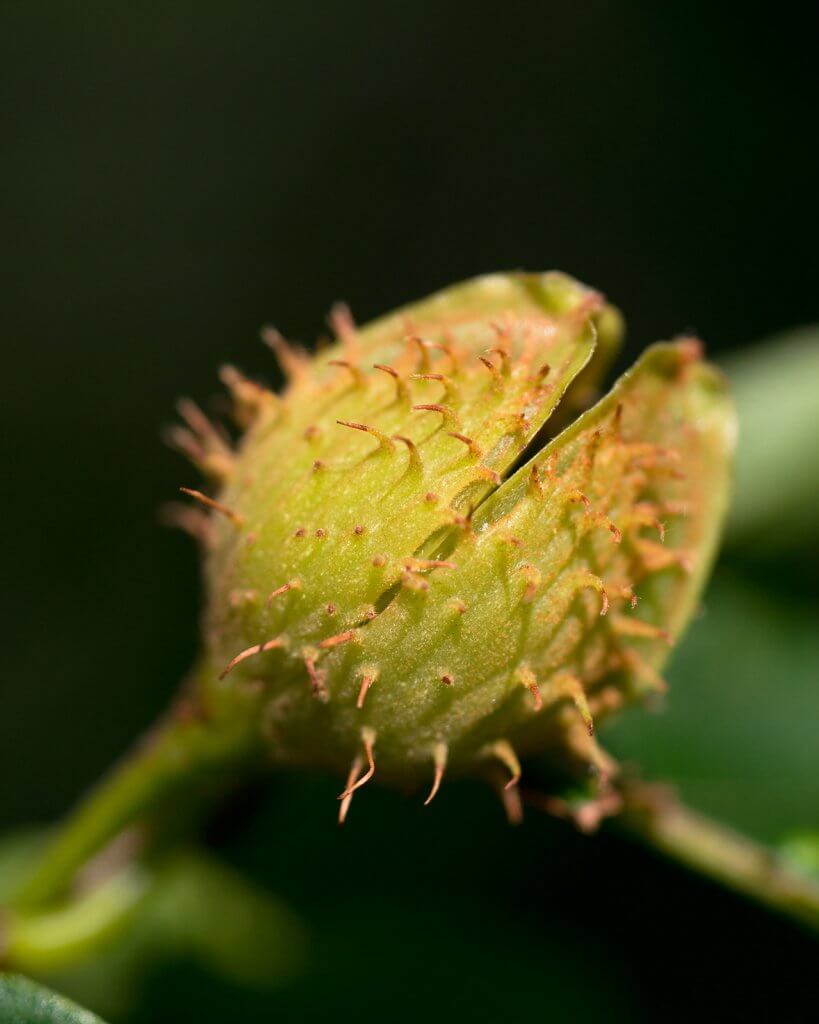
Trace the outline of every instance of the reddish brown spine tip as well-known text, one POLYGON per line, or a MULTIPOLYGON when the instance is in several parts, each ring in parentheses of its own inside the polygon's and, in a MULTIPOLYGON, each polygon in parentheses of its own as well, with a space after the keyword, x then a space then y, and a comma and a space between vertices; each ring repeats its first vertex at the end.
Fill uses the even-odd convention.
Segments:
POLYGON ((411 438, 402 435, 392 435, 392 440, 400 442, 407 447, 409 454, 409 458, 410 468, 414 470, 418 470, 422 469, 422 462, 420 454, 417 447, 411 438))
POLYGON ((323 649, 328 649, 343 645, 357 638, 357 631, 350 629, 330 637, 326 638, 320 642, 318 646, 323 649))
POLYGON ((239 664, 248 658, 273 649, 281 648, 284 644, 284 638, 280 636, 264 642, 257 644, 251 646, 242 651, 231 660, 219 676, 221 681, 239 664))
POLYGON ((583 504, 585 510, 588 511, 591 509, 591 501, 584 493, 578 490, 573 490, 568 493, 567 497, 570 502, 578 502, 583 504))
POLYGON ((373 776, 375 772, 375 766, 373 748, 375 740, 375 733, 371 728, 363 727, 361 733, 361 737, 367 759, 368 769, 353 785, 349 785, 339 796, 339 800, 343 801, 347 799, 358 789, 367 783, 373 776))
POLYGON ((501 361, 502 371, 504 375, 508 375, 511 366, 508 352, 504 349, 500 347, 494 347, 487 350, 492 354, 497 354, 501 361))
POLYGON ((509 771, 510 777, 504 787, 505 792, 513 789, 519 781, 521 776, 521 766, 513 747, 507 740, 499 740, 486 746, 483 751, 484 757, 497 759, 509 771))
POLYGON ((373 368, 377 369, 381 371, 385 372, 397 380, 400 379, 397 371, 392 367, 388 365, 384 364, 373 364, 373 368))
POLYGON ((473 439, 461 433, 452 431, 448 435, 459 441, 466 446, 475 458, 480 459, 483 457, 483 453, 481 449, 473 439))
POLYGON ((591 737, 594 733, 594 723, 582 681, 576 676, 568 672, 558 677, 555 684, 558 693, 571 699, 580 715, 587 731, 591 737))
POLYGON ((504 385, 503 375, 496 365, 488 358, 482 355, 478 357, 480 361, 487 369, 491 375, 493 386, 500 391, 504 385))
POLYGON ((444 423, 448 424, 457 429, 461 426, 457 415, 452 408, 436 403, 427 403, 412 406, 413 411, 426 411, 439 413, 443 417, 444 423))
POLYGON ((362 386, 365 382, 365 376, 361 368, 348 360, 338 359, 328 360, 327 365, 341 368, 347 370, 351 375, 356 386, 362 386))
POLYGON ((424 373, 429 372, 430 368, 429 343, 416 335, 410 334, 407 339, 409 345, 416 345, 418 350, 419 360, 418 366, 419 372, 424 373))
POLYGON ((383 450, 390 451, 394 451, 394 445, 393 440, 374 427, 361 423, 351 421, 337 420, 337 424, 343 426, 363 432, 367 433, 376 439, 383 450))
POLYGON ((361 685, 356 700, 356 709, 362 710, 368 692, 370 688, 376 680, 378 674, 374 671, 363 672, 361 685))
POLYGON ((450 373, 454 374, 458 373, 460 361, 459 356, 454 346, 454 340, 450 331, 446 328, 443 333, 447 340, 446 342, 430 342, 430 348, 441 352, 448 358, 450 365, 449 367, 450 373))
POLYGON ((443 384, 445 391, 445 398, 450 401, 457 401, 459 398, 459 388, 453 379, 441 373, 421 373, 412 375, 412 380, 433 381, 443 384))
POLYGON ((352 798, 352 792, 353 786, 363 766, 363 760, 360 755, 356 755, 352 762, 345 786, 345 791, 348 795, 343 798, 340 805, 338 821, 340 826, 344 824, 352 798))
POLYGON ((424 806, 428 806, 438 793, 442 781, 446 766, 448 755, 448 749, 446 743, 437 743, 433 751, 434 775, 433 783, 429 794, 424 802, 424 806))
POLYGON ((266 602, 267 606, 269 607, 274 599, 300 586, 300 582, 295 580, 286 583, 273 590, 268 596, 266 602))
POLYGON ((184 487, 179 487, 180 492, 187 495, 206 507, 218 512, 238 526, 242 525, 244 521, 240 515, 222 503, 205 495, 200 491, 184 487))
POLYGON ((408 394, 408 390, 407 385, 398 372, 391 366, 384 364, 373 364, 374 368, 390 375, 395 382, 396 390, 396 398, 400 400, 407 398, 408 394))

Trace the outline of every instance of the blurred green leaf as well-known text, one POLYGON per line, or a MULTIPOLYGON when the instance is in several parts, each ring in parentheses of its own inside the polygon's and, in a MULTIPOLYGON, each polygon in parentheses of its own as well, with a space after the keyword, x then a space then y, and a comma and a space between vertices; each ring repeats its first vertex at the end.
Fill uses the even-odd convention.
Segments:
POLYGON ((104 1024, 101 1018, 46 988, 18 975, 2 975, 0 979, 0 1023, 5 1024, 104 1024))
POLYGON ((305 952, 305 935, 299 922, 278 900, 217 861, 200 853, 188 852, 176 856, 164 868, 160 893, 152 900, 146 916, 153 942, 162 942, 169 956, 192 956, 239 983, 265 987, 275 986, 299 968, 305 952))
POLYGON ((782 334, 723 361, 737 405, 740 426, 736 465, 736 490, 728 531, 728 544, 748 546, 763 551, 791 550, 819 537, 819 460, 815 451, 819 432, 819 324, 782 334))
MULTIPOLYGON (((80 939, 63 950, 49 948, 30 962, 16 965, 111 1016, 119 1016, 134 1001, 149 975, 166 964, 192 961, 234 983, 259 988, 274 988, 299 969, 304 957, 305 937, 301 924, 283 904, 227 867, 198 851, 180 851, 166 858, 154 868, 150 882, 136 907, 129 905, 121 920, 105 930, 103 942, 90 947, 80 939)), ((0 846, 0 903, 13 889, 43 838, 43 833, 26 833, 7 838, 0 846)), ((26 925, 27 933, 36 941, 38 919, 26 925)))
POLYGON ((819 633, 816 629, 816 607, 766 590, 724 569, 713 580, 701 614, 675 654, 668 673, 670 689, 662 715, 635 714, 625 715, 605 730, 605 741, 621 759, 638 764, 644 777, 671 781, 687 803, 767 842, 776 842, 795 829, 819 829, 819 774, 816 770, 816 736, 819 731, 817 684, 819 677, 819 633))

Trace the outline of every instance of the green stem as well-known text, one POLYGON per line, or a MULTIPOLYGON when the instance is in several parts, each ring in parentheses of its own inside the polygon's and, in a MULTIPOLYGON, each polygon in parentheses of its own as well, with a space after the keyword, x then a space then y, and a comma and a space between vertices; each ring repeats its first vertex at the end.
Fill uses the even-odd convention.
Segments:
POLYGON ((217 727, 210 723, 171 720, 139 746, 132 755, 93 791, 59 830, 14 899, 12 909, 27 911, 48 905, 62 896, 79 870, 110 841, 129 826, 143 824, 153 815, 169 807, 182 796, 196 795, 198 790, 209 785, 218 791, 254 757, 255 749, 243 723, 235 723, 233 728, 217 727))
POLYGON ((624 792, 624 809, 616 821, 671 858, 736 890, 777 911, 788 915, 815 930, 819 930, 819 882, 790 864, 775 852, 684 806, 656 787, 637 784, 628 786, 624 792))
POLYGON ((29 914, 9 913, 5 921, 2 955, 5 966, 31 973, 38 973, 59 968, 94 953, 123 928, 146 897, 154 880, 150 870, 132 863, 86 895, 58 907, 29 914))

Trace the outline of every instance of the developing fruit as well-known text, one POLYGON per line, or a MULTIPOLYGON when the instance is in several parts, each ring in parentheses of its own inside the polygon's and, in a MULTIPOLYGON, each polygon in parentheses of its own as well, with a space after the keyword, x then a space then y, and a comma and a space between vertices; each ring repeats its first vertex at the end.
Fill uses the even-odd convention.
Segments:
POLYGON ((186 488, 202 510, 185 518, 204 543, 207 595, 201 659, 188 707, 205 722, 238 714, 275 762, 324 767, 343 774, 342 820, 353 792, 371 780, 425 786, 432 798, 445 771, 466 776, 500 764, 509 788, 520 778, 519 755, 541 754, 580 776, 592 767, 604 781, 615 769, 594 739, 595 721, 665 686, 658 672, 698 600, 725 510, 734 421, 721 376, 702 361, 699 342, 689 339, 651 347, 605 398, 585 411, 618 346, 620 316, 597 295, 564 275, 492 275, 459 285, 360 329, 338 308, 333 316, 337 342, 311 359, 271 330, 264 333, 288 380, 281 398, 228 368, 222 371, 244 431, 234 449, 190 402, 180 407, 188 426, 174 437, 217 486, 213 497, 186 488))
POLYGON ((122 832, 148 851, 173 836, 181 799, 189 812, 269 762, 327 769, 340 775, 339 819, 344 820, 353 793, 372 780, 437 795, 444 775, 487 775, 497 783, 511 819, 519 816, 520 756, 538 757, 567 781, 596 779, 599 813, 617 808, 616 766, 597 744, 594 725, 614 711, 664 689, 661 667, 695 607, 713 557, 726 505, 735 416, 721 376, 701 360, 700 343, 689 339, 653 346, 598 404, 591 404, 620 343, 620 317, 598 294, 562 275, 493 275, 464 283, 359 329, 343 308, 332 315, 337 341, 313 357, 265 331, 288 381, 281 397, 227 367, 222 371, 242 433, 235 444, 190 401, 179 405, 183 421, 171 438, 210 479, 206 489, 182 487, 190 500, 174 516, 203 542, 206 591, 202 653, 179 700, 143 744, 78 808, 37 862, 12 903, 21 920, 64 895, 81 867, 122 832))

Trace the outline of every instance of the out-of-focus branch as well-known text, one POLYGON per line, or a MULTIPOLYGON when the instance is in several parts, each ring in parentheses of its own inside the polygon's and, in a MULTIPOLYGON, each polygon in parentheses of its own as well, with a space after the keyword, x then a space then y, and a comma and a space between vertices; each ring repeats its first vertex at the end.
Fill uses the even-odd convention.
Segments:
POLYGON ((623 806, 616 822, 671 858, 819 931, 819 883, 806 872, 801 871, 776 852, 683 805, 664 787, 629 782, 622 790, 623 806))

